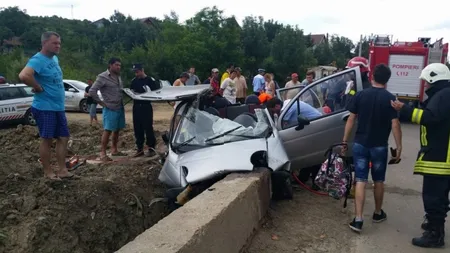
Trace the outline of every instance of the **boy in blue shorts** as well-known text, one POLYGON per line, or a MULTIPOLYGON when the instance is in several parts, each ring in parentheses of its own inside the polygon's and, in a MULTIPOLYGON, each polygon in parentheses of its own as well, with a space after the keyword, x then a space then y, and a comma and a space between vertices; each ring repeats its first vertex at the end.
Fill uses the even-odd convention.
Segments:
POLYGON ((27 85, 33 88, 34 96, 31 111, 36 121, 38 127, 41 140, 39 151, 41 161, 43 165, 45 177, 54 180, 61 180, 61 178, 72 178, 75 176, 67 170, 65 163, 69 133, 65 111, 65 92, 63 82, 63 78, 57 55, 60 51, 61 43, 60 35, 54 32, 46 32, 41 35, 42 50, 30 58, 27 64, 18 77, 27 85), (55 173, 51 167, 50 161, 51 155, 51 146, 53 139, 56 139, 56 153, 58 165, 58 169, 55 173))
POLYGON ((351 133, 356 117, 358 120, 358 124, 353 147, 353 155, 355 171, 355 179, 356 183, 355 192, 355 212, 356 216, 349 225, 352 230, 358 232, 362 231, 363 221, 363 208, 365 200, 365 187, 368 181, 369 167, 370 161, 372 165, 370 170, 374 186, 375 210, 373 214, 372 221, 378 223, 387 219, 387 215, 382 209, 382 205, 384 193, 384 184, 388 159, 388 138, 392 129, 397 148, 397 155, 396 159, 399 160, 402 148, 401 144, 402 140, 401 128, 397 112, 391 107, 391 102, 396 100, 395 96, 385 89, 391 75, 390 68, 383 64, 379 64, 373 69, 372 87, 363 90, 357 93, 348 106, 350 114, 346 124, 343 143, 347 143, 349 137, 351 133))

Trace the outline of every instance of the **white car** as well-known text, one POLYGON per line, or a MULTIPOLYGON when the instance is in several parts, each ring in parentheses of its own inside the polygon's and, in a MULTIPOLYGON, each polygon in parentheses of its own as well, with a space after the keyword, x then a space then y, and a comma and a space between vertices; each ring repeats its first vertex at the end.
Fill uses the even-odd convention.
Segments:
MULTIPOLYGON (((84 96, 86 87, 89 85, 81 81, 73 80, 68 80, 63 80, 64 84, 65 94, 65 111, 78 111, 88 113, 87 98, 84 96)), ((97 110, 99 110, 103 107, 101 105, 97 105, 97 110)), ((100 91, 98 93, 100 99, 102 99, 100 91)))
MULTIPOLYGON (((85 83, 77 80, 69 80, 65 79, 64 81, 63 79, 65 91, 65 111, 78 111, 88 113, 87 103, 87 99, 85 96, 84 98, 85 88, 89 85, 85 83)), ((160 80, 161 87, 171 86, 167 80, 160 80)), ((102 109, 102 105, 97 105, 97 111, 102 109)), ((101 100, 103 100, 100 91, 97 92, 101 100)))
POLYGON ((19 122, 31 125, 36 125, 36 121, 35 121, 31 112, 31 106, 33 99, 33 95, 32 88, 23 84, 0 84, 0 123, 8 123, 19 122))

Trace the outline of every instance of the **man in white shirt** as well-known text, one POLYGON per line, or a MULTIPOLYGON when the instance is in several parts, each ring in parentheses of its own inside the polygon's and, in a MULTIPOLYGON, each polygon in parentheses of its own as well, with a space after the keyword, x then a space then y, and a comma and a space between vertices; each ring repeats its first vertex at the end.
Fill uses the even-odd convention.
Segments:
POLYGON ((225 78, 220 87, 220 88, 223 93, 223 97, 225 97, 231 104, 235 104, 236 102, 236 84, 234 80, 236 76, 236 72, 234 69, 230 71, 230 73, 229 77, 225 78))
POLYGON ((258 69, 258 74, 255 76, 254 76, 252 84, 253 84, 253 91, 256 96, 259 96, 261 91, 263 91, 265 87, 265 81, 264 77, 265 71, 264 69, 258 69))

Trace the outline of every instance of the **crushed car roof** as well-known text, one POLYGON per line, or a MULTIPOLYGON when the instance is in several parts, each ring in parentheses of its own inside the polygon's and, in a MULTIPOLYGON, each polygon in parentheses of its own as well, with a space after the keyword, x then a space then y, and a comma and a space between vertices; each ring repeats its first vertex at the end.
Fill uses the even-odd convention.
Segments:
POLYGON ((160 89, 151 91, 148 91, 144 93, 136 93, 131 90, 132 89, 126 88, 122 90, 134 100, 162 101, 176 101, 185 99, 197 96, 204 91, 210 88, 210 84, 201 84, 203 85, 183 86, 164 86, 160 89))

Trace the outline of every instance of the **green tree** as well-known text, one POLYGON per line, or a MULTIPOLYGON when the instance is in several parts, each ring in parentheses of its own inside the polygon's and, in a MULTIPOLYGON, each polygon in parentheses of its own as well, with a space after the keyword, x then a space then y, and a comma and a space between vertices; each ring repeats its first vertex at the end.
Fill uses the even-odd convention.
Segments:
MULTIPOLYGON (((275 74, 277 80, 281 82, 290 73, 297 72, 303 77, 307 68, 319 64, 328 65, 335 60, 341 68, 352 57, 355 47, 352 41, 347 38, 337 35, 331 37, 330 42, 313 47, 310 36, 304 34, 302 29, 295 26, 284 25, 274 20, 265 21, 262 17, 245 16, 241 27, 234 16, 226 16, 215 5, 200 10, 184 24, 180 24, 178 15, 172 11, 161 20, 155 18, 135 19, 116 10, 100 27, 87 20, 71 20, 55 16, 47 17, 30 16, 16 7, 4 8, 0 10, 0 41, 1 45, 0 72, 12 81, 17 81, 18 72, 22 69, 28 58, 41 49, 40 35, 45 31, 51 30, 60 33, 62 41, 62 48, 59 56, 64 78, 83 80, 94 77, 106 68, 107 59, 113 56, 121 58, 123 67, 122 76, 127 85, 134 76, 130 66, 134 63, 143 63, 147 73, 157 78, 173 81, 184 71, 193 65, 201 79, 205 79, 210 73, 211 68, 217 67, 223 72, 228 63, 234 63, 242 68, 246 77, 250 78, 262 67, 275 74), (22 45, 16 45, 4 42, 18 36, 22 45)), ((366 51, 368 43, 364 42, 362 52, 366 51)))
POLYGON ((352 51, 353 51, 355 47, 353 42, 349 39, 345 37, 336 35, 332 35, 331 38, 330 42, 333 53, 333 56, 336 62, 337 66, 341 68, 345 67, 349 59, 353 57, 352 51))
POLYGON ((355 46, 355 56, 358 55, 359 55, 359 50, 360 44, 362 45, 361 50, 361 56, 368 58, 369 57, 369 53, 370 41, 368 37, 366 36, 364 36, 362 40, 362 41, 357 42, 355 46))

